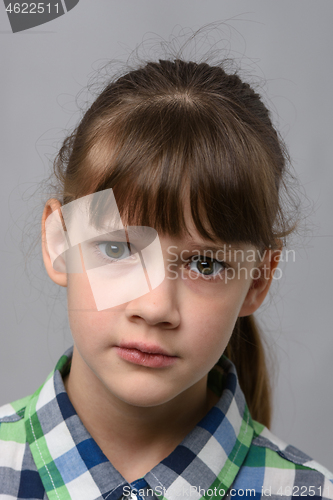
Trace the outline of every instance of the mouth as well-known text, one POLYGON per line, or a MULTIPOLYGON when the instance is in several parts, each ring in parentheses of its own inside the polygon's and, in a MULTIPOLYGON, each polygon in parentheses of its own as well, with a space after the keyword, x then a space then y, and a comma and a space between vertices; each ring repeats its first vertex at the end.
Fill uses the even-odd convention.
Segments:
POLYGON ((146 344, 139 342, 133 343, 120 343, 120 345, 115 347, 118 355, 123 359, 131 363, 152 368, 160 368, 172 365, 178 358, 177 356, 173 356, 167 353, 164 349, 159 346, 146 344))

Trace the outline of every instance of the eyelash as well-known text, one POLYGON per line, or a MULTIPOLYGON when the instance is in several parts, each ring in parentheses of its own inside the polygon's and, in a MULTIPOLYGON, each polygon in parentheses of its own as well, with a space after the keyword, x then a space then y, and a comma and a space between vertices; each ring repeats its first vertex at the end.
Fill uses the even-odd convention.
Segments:
POLYGON ((216 273, 211 275, 198 272, 197 274, 199 274, 200 278, 205 280, 206 281, 216 281, 218 278, 229 266, 225 261, 223 261, 216 259, 212 258, 208 258, 203 255, 196 255, 190 257, 185 266, 187 269, 190 263, 203 261, 204 262, 208 260, 214 263, 220 264, 223 268, 219 270, 216 273))
MULTIPOLYGON (((212 258, 208 258, 201 254, 199 255, 195 255, 190 257, 185 264, 185 268, 188 268, 191 263, 203 261, 203 262, 208 260, 212 262, 216 263, 222 266, 216 273, 211 275, 202 273, 195 271, 200 277, 200 279, 204 279, 206 281, 216 281, 221 274, 227 269, 228 269, 229 265, 224 261, 212 258)), ((129 251, 127 243, 123 242, 111 241, 99 241, 94 243, 94 251, 106 264, 110 264, 124 259, 126 257, 122 257, 118 259, 109 257, 108 257, 103 253, 99 247, 100 245, 109 243, 120 244, 120 243, 129 251)), ((128 254, 127 258, 133 256, 136 252, 128 254)), ((133 245, 130 246, 135 248, 133 245)))
MULTIPOLYGON (((127 242, 109 241, 96 241, 94 245, 94 253, 96 253, 99 258, 103 260, 106 264, 110 264, 123 260, 124 258, 133 257, 133 256, 136 252, 131 253, 126 257, 116 258, 108 257, 103 253, 99 247, 100 245, 110 243, 118 244, 122 244, 127 251, 130 252, 130 251, 127 245, 127 242)), ((132 244, 131 247, 133 247, 132 244)))

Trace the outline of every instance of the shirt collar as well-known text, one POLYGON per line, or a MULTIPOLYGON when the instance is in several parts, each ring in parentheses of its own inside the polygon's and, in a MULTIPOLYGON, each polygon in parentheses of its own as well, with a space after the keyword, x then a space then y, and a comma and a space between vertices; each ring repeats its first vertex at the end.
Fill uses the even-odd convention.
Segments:
MULTIPOLYGON (((50 500, 82 500, 103 499, 116 500, 120 498, 125 486, 129 486, 127 482, 108 460, 82 423, 69 399, 64 386, 62 377, 69 371, 73 350, 71 346, 59 360, 54 370, 31 398, 25 412, 25 424, 30 448, 47 494, 50 500)), ((214 497, 221 498, 233 482, 247 454, 253 438, 253 424, 244 397, 239 385, 234 365, 223 356, 219 364, 223 370, 223 375, 215 368, 209 373, 208 384, 221 392, 221 396, 218 402, 176 448, 171 454, 144 476, 149 487, 155 490, 156 495, 167 500, 178 500, 180 496, 191 496, 191 500, 201 499, 208 490, 215 490, 214 497)))

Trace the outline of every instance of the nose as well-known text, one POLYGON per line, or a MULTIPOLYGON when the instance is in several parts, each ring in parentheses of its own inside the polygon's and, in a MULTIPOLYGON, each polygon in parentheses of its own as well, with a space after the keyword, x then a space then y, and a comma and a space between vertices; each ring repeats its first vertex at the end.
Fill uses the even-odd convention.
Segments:
POLYGON ((148 293, 128 302, 125 311, 128 320, 136 322, 144 321, 151 326, 162 326, 163 328, 170 329, 176 328, 180 322, 179 298, 177 280, 172 280, 167 273, 162 283, 148 293))

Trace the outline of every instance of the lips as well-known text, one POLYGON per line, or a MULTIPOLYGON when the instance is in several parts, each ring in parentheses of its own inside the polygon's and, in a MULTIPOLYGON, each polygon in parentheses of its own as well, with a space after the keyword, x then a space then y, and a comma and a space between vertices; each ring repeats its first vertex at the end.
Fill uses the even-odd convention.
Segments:
POLYGON ((131 363, 153 368, 160 368, 172 365, 178 358, 177 356, 173 356, 167 353, 164 349, 159 346, 146 344, 141 342, 137 342, 133 343, 122 343, 118 346, 114 346, 118 355, 123 359, 131 363))

